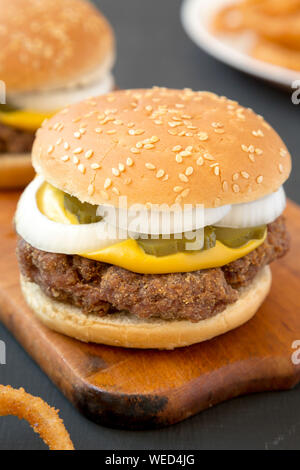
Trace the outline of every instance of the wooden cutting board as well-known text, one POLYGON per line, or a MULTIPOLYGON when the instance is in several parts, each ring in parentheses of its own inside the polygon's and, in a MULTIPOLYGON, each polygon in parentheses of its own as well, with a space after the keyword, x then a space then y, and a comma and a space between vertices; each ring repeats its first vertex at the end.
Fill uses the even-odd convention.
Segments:
POLYGON ((130 428, 149 428, 173 424, 217 403, 244 394, 269 390, 290 389, 300 381, 300 365, 293 365, 292 354, 296 352, 292 348, 292 343, 300 338, 300 208, 289 201, 287 212, 288 227, 292 237, 292 249, 288 256, 273 264, 273 285, 271 293, 261 309, 253 319, 245 325, 227 334, 204 343, 173 351, 133 350, 90 344, 85 344, 48 330, 35 319, 23 300, 19 286, 19 276, 15 253, 15 237, 12 220, 19 193, 0 193, 0 319, 52 380, 84 415, 91 419, 108 426, 130 428))

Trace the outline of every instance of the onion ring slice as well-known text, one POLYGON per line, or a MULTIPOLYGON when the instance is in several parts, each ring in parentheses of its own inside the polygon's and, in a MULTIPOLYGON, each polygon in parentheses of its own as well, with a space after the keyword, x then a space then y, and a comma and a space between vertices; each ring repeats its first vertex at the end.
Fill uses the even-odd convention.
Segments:
POLYGON ((25 392, 23 388, 16 390, 9 386, 0 385, 0 416, 14 415, 21 419, 25 419, 30 425, 36 433, 38 433, 43 440, 48 446, 50 450, 74 450, 73 444, 61 418, 58 416, 58 411, 52 408, 39 397, 35 397, 25 392))

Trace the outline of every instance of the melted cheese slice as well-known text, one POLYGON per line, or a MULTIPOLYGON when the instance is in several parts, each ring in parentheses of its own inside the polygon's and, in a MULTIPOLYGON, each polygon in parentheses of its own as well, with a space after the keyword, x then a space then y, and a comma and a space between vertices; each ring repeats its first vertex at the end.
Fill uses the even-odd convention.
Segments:
MULTIPOLYGON (((238 248, 230 248, 217 241, 215 247, 208 250, 192 253, 178 253, 161 257, 146 254, 134 239, 129 239, 95 252, 83 253, 78 253, 79 256, 119 266, 130 271, 145 274, 159 274, 179 272, 190 272, 198 270, 219 267, 241 258, 257 248, 264 242, 267 234, 267 229, 264 238, 257 240, 251 240, 246 244, 238 248)), ((37 193, 37 203, 41 212, 50 219, 59 223, 74 224, 78 224, 77 218, 64 208, 64 193, 45 182, 41 187, 37 193)))
POLYGON ((27 110, 17 110, 19 111, 5 112, 0 112, 0 122, 4 124, 15 128, 24 130, 29 131, 36 131, 42 124, 44 120, 51 117, 55 112, 49 113, 40 113, 35 111, 27 110))

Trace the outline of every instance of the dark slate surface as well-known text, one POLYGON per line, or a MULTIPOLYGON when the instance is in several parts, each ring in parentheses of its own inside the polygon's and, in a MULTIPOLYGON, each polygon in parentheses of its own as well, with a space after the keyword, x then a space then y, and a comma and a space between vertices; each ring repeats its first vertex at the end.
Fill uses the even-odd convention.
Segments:
MULTIPOLYGON (((291 94, 238 72, 218 62, 201 51, 187 38, 181 26, 179 16, 180 0, 128 0, 124 1, 98 0, 98 4, 113 24, 118 38, 118 59, 115 71, 118 86, 122 88, 149 87, 153 85, 211 90, 232 98, 264 115, 283 137, 294 157, 294 172, 286 187, 289 197, 300 203, 299 175, 300 161, 297 154, 299 139, 299 117, 300 107, 291 103, 291 94)), ((23 386, 28 392, 41 396, 53 406, 59 409, 77 449, 245 449, 300 449, 300 387, 288 392, 265 393, 239 398, 217 406, 175 426, 161 430, 141 432, 120 431, 104 428, 88 421, 75 410, 4 328, 0 325, 0 339, 7 343, 7 365, 0 365, 0 382, 17 387, 23 386)), ((42 449, 46 447, 24 422, 20 422, 14 417, 0 418, 0 449, 42 449)))

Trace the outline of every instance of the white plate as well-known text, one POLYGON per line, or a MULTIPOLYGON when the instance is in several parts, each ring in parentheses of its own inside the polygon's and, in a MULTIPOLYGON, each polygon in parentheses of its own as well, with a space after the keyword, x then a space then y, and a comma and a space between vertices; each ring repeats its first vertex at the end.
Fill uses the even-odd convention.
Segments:
POLYGON ((255 37, 250 33, 245 33, 237 35, 213 35, 210 29, 211 20, 216 12, 225 5, 234 3, 232 0, 184 0, 181 11, 181 19, 185 30, 188 35, 197 45, 216 58, 238 69, 250 74, 283 86, 291 88, 294 81, 300 79, 300 73, 284 68, 265 63, 249 56, 247 53, 255 37))

